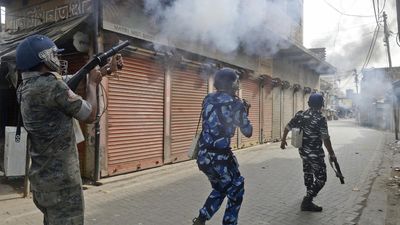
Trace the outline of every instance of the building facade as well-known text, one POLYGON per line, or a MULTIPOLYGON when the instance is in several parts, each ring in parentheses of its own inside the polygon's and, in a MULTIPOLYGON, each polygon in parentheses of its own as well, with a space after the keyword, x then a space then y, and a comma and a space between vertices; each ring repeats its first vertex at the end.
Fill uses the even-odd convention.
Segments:
MULTIPOLYGON (((263 54, 263 49, 256 54, 251 54, 240 48, 233 54, 228 54, 204 43, 183 39, 160 37, 161 23, 145 11, 144 1, 130 0, 96 1, 58 0, 44 2, 32 0, 33 1, 0 1, 7 9, 7 25, 13 37, 9 42, 0 46, 2 61, 12 64, 12 54, 21 37, 21 33, 27 35, 35 32, 46 34, 55 39, 58 46, 66 49, 66 53, 62 58, 68 61, 67 74, 73 74, 97 51, 105 50, 123 40, 130 40, 130 46, 122 51, 125 67, 116 76, 103 79, 100 99, 104 99, 102 108, 104 112, 99 123, 99 136, 95 134, 93 125, 81 125, 87 136, 86 142, 79 146, 82 173, 87 177, 92 177, 97 164, 100 169, 101 177, 111 176, 188 160, 186 153, 195 132, 204 96, 213 91, 213 75, 218 68, 228 66, 240 72, 240 87, 239 96, 249 101, 251 105, 249 117, 254 127, 253 137, 244 139, 237 131, 232 140, 232 146, 237 149, 279 140, 285 125, 296 112, 306 108, 309 94, 319 89, 319 74, 335 73, 335 68, 313 52, 302 46, 302 23, 303 0, 284 0, 279 13, 283 18, 276 18, 275 24, 281 19, 289 21, 287 36, 269 27, 271 36, 277 37, 284 47, 272 53, 265 49, 268 54, 263 54), (49 29, 49 24, 62 31, 60 35, 49 29), (18 16, 28 14, 36 21, 30 21, 18 16), (100 160, 96 160, 95 152, 100 152, 100 160), (292 19, 293 15, 298 15, 298 19, 292 19)), ((172 6, 174 1, 162 1, 166 7, 172 6)))

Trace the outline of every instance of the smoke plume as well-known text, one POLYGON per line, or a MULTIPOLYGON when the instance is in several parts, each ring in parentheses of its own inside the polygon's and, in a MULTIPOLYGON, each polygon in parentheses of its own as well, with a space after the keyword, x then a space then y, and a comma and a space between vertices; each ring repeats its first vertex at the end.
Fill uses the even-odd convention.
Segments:
POLYGON ((165 39, 177 41, 183 41, 193 43, 200 43, 208 47, 214 48, 223 53, 233 53, 241 49, 248 54, 269 55, 276 53, 279 49, 288 47, 288 43, 284 42, 281 37, 287 38, 291 36, 295 29, 296 25, 300 24, 301 16, 301 10, 298 0, 281 1, 261 0, 254 0, 250 1, 242 0, 203 0, 199 1, 187 0, 177 0, 173 1, 159 0, 147 0, 145 3, 145 12, 158 22, 161 29, 158 35, 165 39))

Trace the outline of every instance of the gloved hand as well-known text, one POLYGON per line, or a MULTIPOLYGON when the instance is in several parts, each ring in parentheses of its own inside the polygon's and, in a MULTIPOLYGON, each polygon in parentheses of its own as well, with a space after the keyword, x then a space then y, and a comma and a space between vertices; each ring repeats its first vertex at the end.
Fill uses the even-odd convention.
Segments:
POLYGON ((247 100, 243 99, 242 98, 243 104, 244 106, 247 114, 249 114, 249 110, 251 106, 250 102, 249 104, 247 100))

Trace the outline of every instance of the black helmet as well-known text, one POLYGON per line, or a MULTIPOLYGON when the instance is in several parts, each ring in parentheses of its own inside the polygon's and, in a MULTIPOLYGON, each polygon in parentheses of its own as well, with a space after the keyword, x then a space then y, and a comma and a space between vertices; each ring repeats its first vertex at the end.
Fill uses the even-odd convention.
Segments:
POLYGON ((309 107, 316 108, 321 108, 324 104, 324 99, 322 95, 318 93, 314 93, 310 95, 308 103, 309 107))
POLYGON ((234 69, 228 68, 222 68, 215 74, 214 85, 214 87, 218 90, 233 91, 237 91, 239 87, 238 86, 238 79, 239 79, 238 75, 234 69))

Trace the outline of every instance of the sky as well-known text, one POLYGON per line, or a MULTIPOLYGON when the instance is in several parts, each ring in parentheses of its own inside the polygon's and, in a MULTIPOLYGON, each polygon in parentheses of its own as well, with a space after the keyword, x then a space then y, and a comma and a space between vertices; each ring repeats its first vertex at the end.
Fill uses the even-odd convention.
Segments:
POLYGON ((0 10, 1 14, 0 12, 1 18, 2 23, 4 23, 5 19, 5 8, 4 7, 0 7, 0 10))
MULTIPOLYGON (((367 53, 373 38, 376 25, 376 21, 374 14, 373 0, 304 0, 304 46, 308 48, 321 47, 325 47, 327 54, 327 61, 334 65, 338 70, 337 76, 340 80, 340 87, 342 90, 349 89, 355 89, 354 77, 352 77, 350 70, 356 69, 360 71, 366 59, 367 53)), ((385 11, 388 17, 389 30, 393 33, 389 39, 393 66, 400 66, 400 47, 396 44, 397 26, 397 20, 395 0, 375 0, 376 7, 379 1, 379 11, 385 11), (382 10, 384 3, 386 7, 382 10)), ((375 47, 369 63, 365 68, 371 68, 388 67, 388 60, 386 48, 383 41, 383 27, 381 25, 376 41, 375 47)), ((382 16, 378 21, 383 25, 382 16)))

